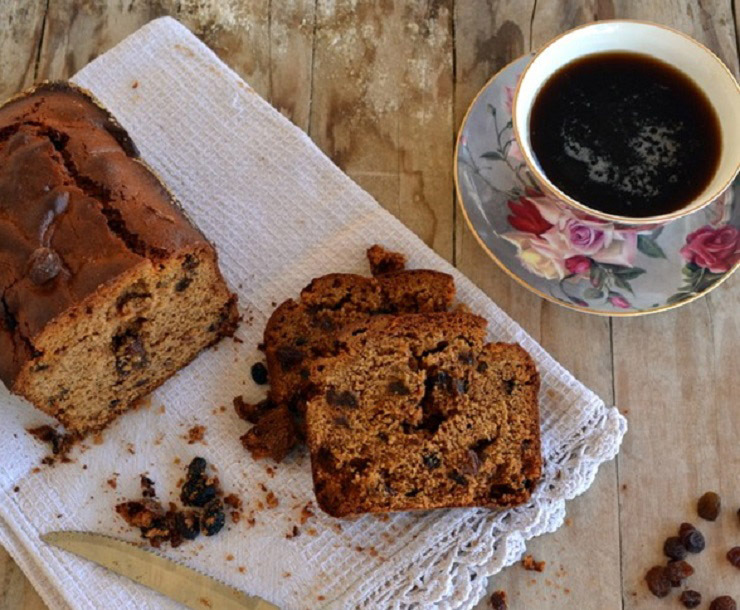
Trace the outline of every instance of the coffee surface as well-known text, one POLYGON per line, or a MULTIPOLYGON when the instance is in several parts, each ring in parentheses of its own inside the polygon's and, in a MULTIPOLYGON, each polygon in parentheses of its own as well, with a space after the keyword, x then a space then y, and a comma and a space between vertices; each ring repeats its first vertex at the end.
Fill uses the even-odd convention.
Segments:
POLYGON ((530 116, 530 135, 533 152, 548 179, 571 198, 595 210, 630 217, 644 217, 665 214, 679 210, 697 197, 710 182, 718 166, 721 150, 721 131, 716 113, 706 96, 690 78, 672 66, 646 55, 623 52, 609 52, 590 55, 568 64, 552 75, 537 95, 530 116))

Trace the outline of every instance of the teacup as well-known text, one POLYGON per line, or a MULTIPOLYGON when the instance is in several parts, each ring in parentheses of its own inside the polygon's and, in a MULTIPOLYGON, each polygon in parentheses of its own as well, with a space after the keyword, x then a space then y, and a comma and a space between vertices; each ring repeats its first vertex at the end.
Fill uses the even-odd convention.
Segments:
POLYGON ((534 179, 543 191, 563 205, 575 209, 591 218, 615 223, 621 226, 638 228, 663 223, 693 213, 714 201, 731 185, 740 168, 740 89, 733 75, 717 56, 708 49, 685 34, 664 26, 645 22, 622 20, 612 20, 588 24, 569 31, 554 39, 538 51, 521 75, 514 97, 512 109, 513 130, 524 159, 534 179), (538 93, 551 76, 561 68, 578 59, 591 54, 616 51, 638 53, 651 56, 677 68, 685 74, 705 93, 715 110, 719 121, 722 140, 719 163, 713 177, 703 191, 681 208, 668 214, 642 217, 619 216, 594 209, 576 200, 553 184, 544 172, 533 151, 529 132, 530 114, 538 93))

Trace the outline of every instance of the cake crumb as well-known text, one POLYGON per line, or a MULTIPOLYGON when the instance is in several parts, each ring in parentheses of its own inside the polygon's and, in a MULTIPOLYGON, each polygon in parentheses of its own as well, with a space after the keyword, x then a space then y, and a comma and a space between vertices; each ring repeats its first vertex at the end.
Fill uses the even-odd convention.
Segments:
POLYGON ((311 509, 313 503, 309 502, 301 509, 300 520, 300 524, 302 525, 306 523, 308 519, 314 516, 314 513, 311 509))
POLYGON ((140 83, 136 80, 132 83, 131 88, 134 89, 138 88, 139 84, 140 83))
POLYGON ((323 595, 318 595, 317 598, 320 601, 322 601, 326 600, 326 597, 323 595))
POLYGON ((242 508, 242 501, 237 495, 232 493, 224 497, 224 503, 233 508, 238 509, 242 508))
POLYGON ((232 561, 234 559, 234 555, 230 553, 228 554, 227 554, 225 558, 227 562, 228 561, 232 561))
POLYGON ((309 536, 316 536, 318 533, 316 529, 312 527, 311 527, 307 529, 306 532, 309 536))
POLYGON ((241 516, 241 512, 239 511, 231 511, 230 515, 232 520, 232 523, 237 524, 240 520, 241 516))
POLYGON ((20 491, 20 487, 19 486, 15 486, 13 489, 14 492, 17 493, 20 491))
POLYGON ((135 455, 136 451, 135 450, 135 445, 132 443, 127 443, 126 448, 127 452, 132 455, 135 455))
POLYGON ((271 490, 267 494, 265 499, 268 507, 272 509, 276 508, 279 504, 279 500, 271 490))
POLYGON ((112 477, 106 481, 107 485, 114 490, 117 489, 117 479, 114 477, 112 477))
POLYGON ((205 597, 201 597, 198 601, 205 606, 209 608, 213 607, 212 606, 211 602, 206 598, 205 597))
POLYGON ((179 465, 181 462, 181 458, 179 457, 175 457, 173 461, 174 464, 179 465))
POLYGON ((292 576, 292 573, 287 571, 283 573, 283 577, 286 578, 288 578, 292 576))
POLYGON ((238 571, 243 574, 246 573, 246 567, 244 566, 238 566, 238 571))
POLYGON ((291 539, 296 537, 300 535, 300 531, 298 527, 299 526, 293 526, 293 530, 285 535, 286 539, 291 539))
POLYGON ((92 441, 94 445, 102 445, 104 441, 104 438, 102 432, 98 432, 93 435, 92 440, 92 441))
POLYGON ((204 441, 205 431, 206 433, 206 427, 202 425, 195 425, 188 430, 186 438, 189 444, 194 444, 197 442, 201 442, 202 444, 206 444, 204 441))
POLYGON ((522 561, 522 565, 524 569, 530 571, 543 572, 545 568, 546 562, 544 561, 538 561, 534 559, 532 555, 526 555, 522 561))
POLYGON ((573 523, 572 519, 570 518, 566 518, 564 522, 564 523, 567 527, 571 527, 573 523))
POLYGON ((80 439, 74 435, 61 433, 51 426, 46 425, 36 427, 27 429, 27 432, 33 436, 38 440, 49 445, 51 449, 52 455, 45 456, 41 462, 44 465, 52 465, 59 461, 63 463, 68 463, 71 461, 68 456, 68 453, 74 444, 80 439))

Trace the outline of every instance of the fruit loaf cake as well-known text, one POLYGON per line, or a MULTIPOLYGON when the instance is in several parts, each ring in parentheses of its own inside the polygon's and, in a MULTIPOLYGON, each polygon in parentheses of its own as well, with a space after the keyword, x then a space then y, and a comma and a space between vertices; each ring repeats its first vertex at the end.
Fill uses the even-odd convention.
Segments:
POLYGON ((266 326, 264 340, 270 387, 269 396, 250 430, 240 438, 242 443, 255 459, 270 457, 280 462, 303 437, 302 415, 306 390, 310 386, 308 374, 311 359, 332 354, 338 332, 347 324, 376 314, 396 312, 445 311, 453 301, 455 289, 453 278, 447 274, 426 270, 403 271, 405 256, 375 246, 367 251, 373 272, 379 272, 378 266, 384 268, 380 278, 372 278, 351 274, 331 274, 314 279, 302 292, 299 300, 288 299, 274 311, 266 326))
POLYGON ((314 361, 310 372, 316 384, 306 410, 307 437, 316 496, 321 509, 335 517, 346 517, 363 513, 468 506, 507 507, 526 502, 541 472, 538 396, 539 378, 534 363, 526 351, 516 344, 484 343, 486 320, 468 313, 433 313, 376 317, 348 327, 337 337, 342 344, 338 355, 314 361))
POLYGON ((214 248, 188 220, 163 184, 138 157, 136 148, 123 128, 83 90, 66 83, 46 83, 14 98, 0 108, 0 378, 6 386, 64 424, 70 434, 79 436, 102 427, 193 359, 203 349, 234 331, 238 316, 235 298, 220 273, 214 248))

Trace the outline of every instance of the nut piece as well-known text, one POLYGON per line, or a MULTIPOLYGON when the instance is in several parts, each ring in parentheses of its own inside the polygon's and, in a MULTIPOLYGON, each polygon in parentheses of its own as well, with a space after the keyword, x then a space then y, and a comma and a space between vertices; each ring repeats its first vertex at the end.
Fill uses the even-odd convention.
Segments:
POLYGON ((707 492, 699 499, 697 508, 699 516, 710 521, 715 521, 719 515, 721 507, 721 500, 718 494, 714 492, 707 492))

